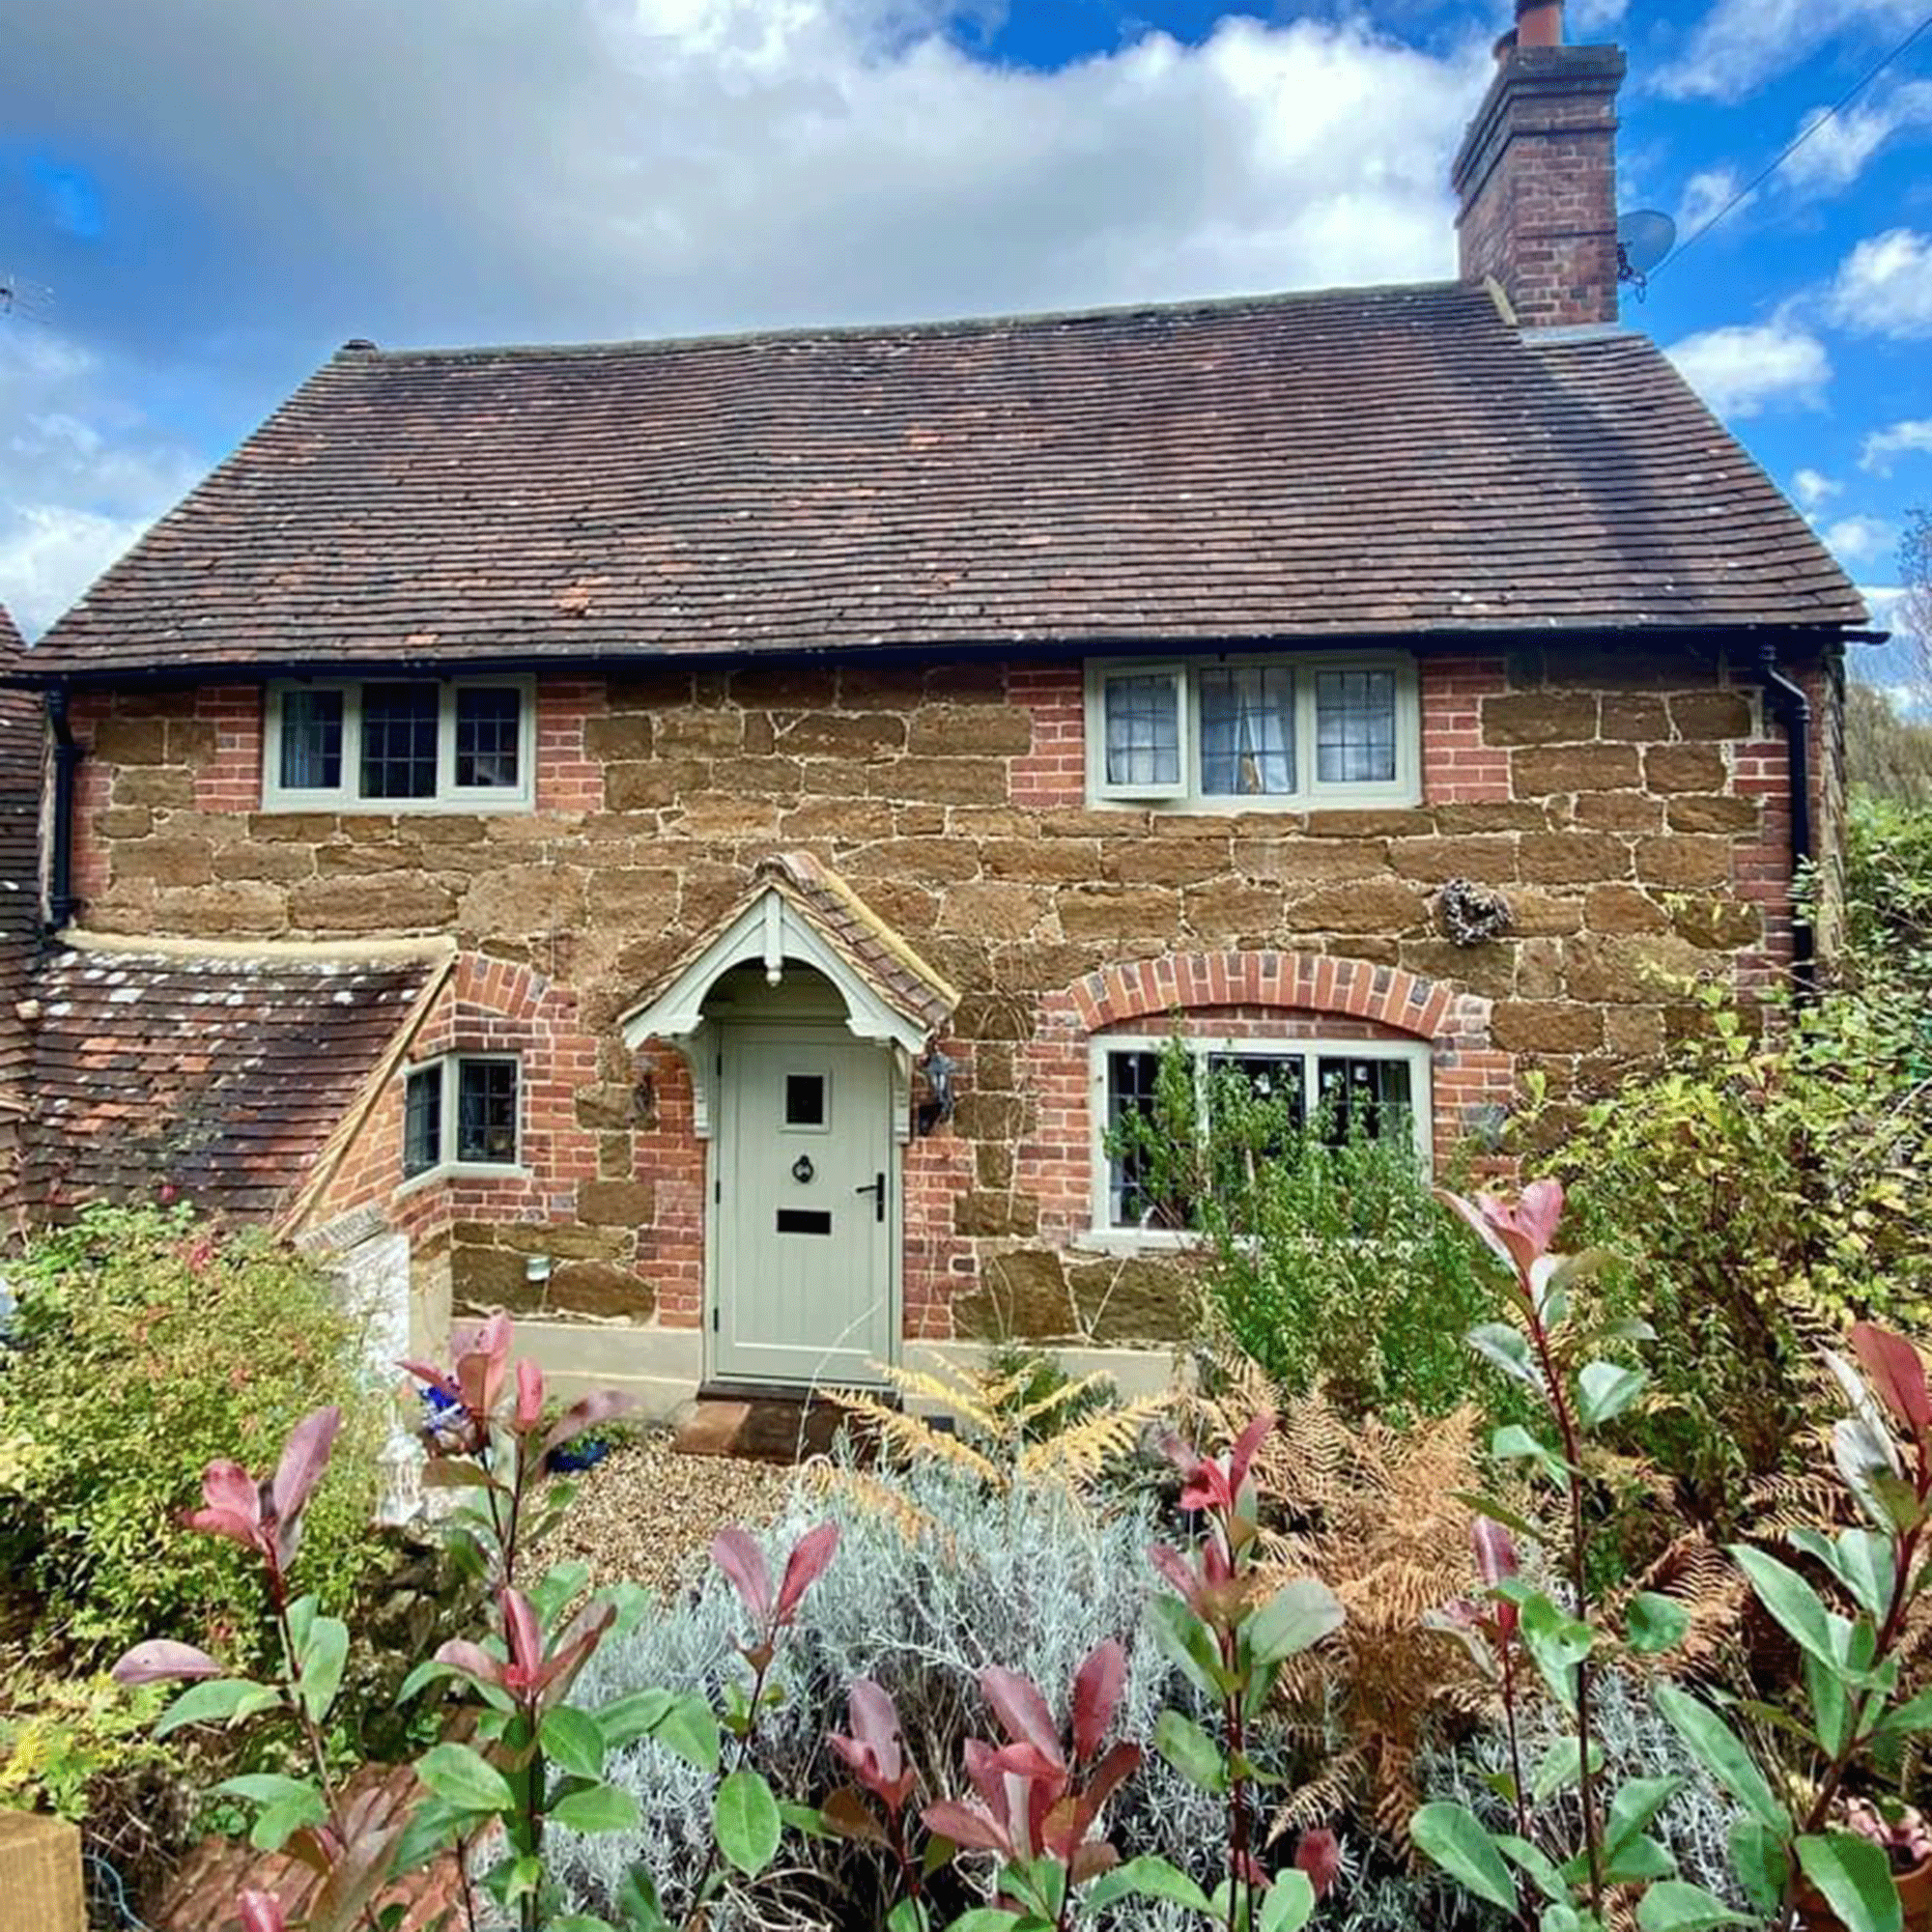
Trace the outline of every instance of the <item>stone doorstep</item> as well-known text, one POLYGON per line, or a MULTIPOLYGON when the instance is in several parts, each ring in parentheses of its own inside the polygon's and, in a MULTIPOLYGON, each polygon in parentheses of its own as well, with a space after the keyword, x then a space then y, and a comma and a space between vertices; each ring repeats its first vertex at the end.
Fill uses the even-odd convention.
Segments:
POLYGON ((673 1450, 682 1455, 739 1458, 787 1465, 829 1451, 845 1413, 839 1406, 823 1398, 796 1399, 780 1396, 740 1397, 701 1392, 673 1436, 673 1450))

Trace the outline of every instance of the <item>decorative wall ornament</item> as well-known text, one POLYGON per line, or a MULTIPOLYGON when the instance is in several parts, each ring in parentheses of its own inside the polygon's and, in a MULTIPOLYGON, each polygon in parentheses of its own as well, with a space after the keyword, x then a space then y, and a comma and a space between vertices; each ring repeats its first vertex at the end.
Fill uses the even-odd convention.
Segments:
POLYGON ((1508 931, 1512 923, 1512 910, 1502 892, 1477 885, 1465 879, 1458 878, 1445 882, 1435 896, 1435 911, 1442 932, 1453 943, 1462 947, 1472 947, 1496 939, 1508 931))

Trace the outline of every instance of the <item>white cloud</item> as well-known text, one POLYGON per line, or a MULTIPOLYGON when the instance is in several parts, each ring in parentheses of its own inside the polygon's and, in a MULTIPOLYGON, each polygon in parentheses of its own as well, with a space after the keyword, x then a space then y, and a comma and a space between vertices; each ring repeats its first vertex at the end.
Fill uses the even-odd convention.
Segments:
MULTIPOLYGON (((1687 241, 1725 207, 1739 187, 1739 177, 1736 170, 1726 163, 1695 172, 1686 184, 1675 218, 1680 241, 1687 241)), ((1751 196, 1739 203, 1740 210, 1748 206, 1755 197, 1751 196)))
POLYGON ((1802 507, 1807 511, 1817 510, 1831 497, 1842 493, 1843 484, 1809 467, 1803 467, 1793 473, 1792 488, 1802 507))
POLYGON ((1782 165, 1778 178, 1786 188, 1799 192, 1833 192, 1850 185, 1883 145, 1896 134, 1932 128, 1932 81, 1914 81, 1898 87, 1881 101, 1856 106, 1826 119, 1829 110, 1824 105, 1813 109, 1801 120, 1800 132, 1814 128, 1782 165))
POLYGON ((1623 21, 1629 10, 1629 0, 1572 0, 1568 12, 1570 37, 1577 40, 1608 31, 1623 21))
POLYGON ((1830 319, 1850 330, 1900 339, 1932 336, 1932 237, 1902 227, 1861 241, 1840 265, 1825 302, 1830 319))
POLYGON ((1666 351, 1678 370, 1716 413, 1730 418, 1747 418, 1776 408, 1819 408, 1833 370, 1824 345, 1804 327, 1778 316, 1766 324, 1722 327, 1687 336, 1666 351))
POLYGON ((1894 458, 1901 455, 1932 453, 1932 417, 1901 420, 1864 437, 1859 461, 1861 469, 1882 475, 1889 475, 1894 458))
MULTIPOLYGON (((175 204, 194 209, 160 301, 148 278, 102 284, 92 311, 139 335, 148 359, 214 389, 238 425, 270 405, 294 369, 354 333, 389 343, 583 338, 1020 310, 1454 274, 1449 159, 1485 82, 1486 52, 1476 38, 1438 57, 1378 35, 1360 14, 1272 24, 1231 14, 1197 47, 1151 31, 1049 73, 980 58, 946 34, 961 12, 951 0, 322 0, 238 9, 226 0, 95 0, 87 7, 26 8, 0 69, 0 126, 31 126, 57 100, 63 125, 113 128, 115 152, 150 158, 175 204)), ((98 480, 118 442, 151 468, 150 431, 105 423, 86 382, 0 415, 0 532, 12 530, 15 595, 38 611, 78 589, 83 540, 28 518, 47 505, 122 520, 153 514, 94 502, 83 484, 55 495, 7 457, 6 436, 30 436, 98 480), (104 439, 84 458, 61 416, 104 439)), ((90 292, 65 288, 62 316, 79 315, 90 292)))
POLYGON ((1853 567, 1891 551, 1897 540, 1897 526, 1885 519, 1867 515, 1854 515, 1833 521, 1821 529, 1823 540, 1844 564, 1853 567))
POLYGON ((189 487, 203 467, 194 453, 154 429, 122 396, 120 384, 94 356, 67 338, 28 324, 0 327, 0 599, 30 638, 43 628, 166 507, 189 487))
POLYGON ((1735 102, 1744 99, 1768 81, 1801 64, 1828 41, 1851 32, 1875 41, 1908 30, 1920 14, 1920 0, 1716 0, 1691 33, 1680 56, 1658 75, 1659 90, 1669 97, 1735 102))

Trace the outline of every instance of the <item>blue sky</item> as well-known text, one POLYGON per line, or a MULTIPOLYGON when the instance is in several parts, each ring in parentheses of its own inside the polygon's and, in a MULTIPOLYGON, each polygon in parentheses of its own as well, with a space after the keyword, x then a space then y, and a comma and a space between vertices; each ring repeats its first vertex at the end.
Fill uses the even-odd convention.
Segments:
MULTIPOLYGON (((1446 162, 1481 90, 1508 0, 1222 8, 1204 0, 1022 0, 963 10, 943 0, 0 0, 0 270, 26 293, 0 324, 0 594, 35 631, 338 343, 557 339, 1029 309, 1453 273, 1446 162)), ((1932 485, 1932 32, 1747 204, 1663 272, 1625 321, 1655 335, 1831 540, 1885 614, 1900 523, 1932 485)), ((1571 37, 1627 45, 1621 205, 1660 207, 1692 226, 1921 19, 1932 0, 1571 0, 1571 37)))

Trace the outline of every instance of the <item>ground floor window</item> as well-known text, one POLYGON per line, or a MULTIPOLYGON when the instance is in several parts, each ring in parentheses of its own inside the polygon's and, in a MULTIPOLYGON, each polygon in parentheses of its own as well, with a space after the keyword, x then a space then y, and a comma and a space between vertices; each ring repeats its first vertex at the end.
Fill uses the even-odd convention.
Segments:
POLYGON ((513 1055, 448 1054, 412 1067, 405 1076, 403 1168, 406 1179, 447 1169, 516 1167, 520 1153, 520 1068, 513 1055))
POLYGON ((1095 1228, 1111 1234, 1181 1235, 1189 1224, 1189 1205, 1154 1185, 1145 1161, 1116 1148, 1119 1126, 1130 1115, 1173 1120, 1177 1111, 1208 1124, 1218 1100, 1237 1092, 1263 1102, 1273 1134, 1311 1132, 1334 1146, 1357 1136, 1378 1140, 1401 1134, 1424 1161, 1431 1155, 1429 1049, 1421 1043, 1312 1038, 1280 1041, 1221 1038, 1183 1038, 1181 1062, 1172 1061, 1172 1039, 1115 1037, 1094 1041, 1092 1070, 1095 1228), (1180 1094, 1172 1090, 1177 1076, 1185 1084, 1180 1094))

